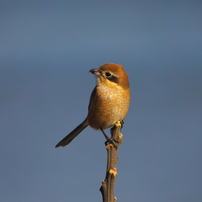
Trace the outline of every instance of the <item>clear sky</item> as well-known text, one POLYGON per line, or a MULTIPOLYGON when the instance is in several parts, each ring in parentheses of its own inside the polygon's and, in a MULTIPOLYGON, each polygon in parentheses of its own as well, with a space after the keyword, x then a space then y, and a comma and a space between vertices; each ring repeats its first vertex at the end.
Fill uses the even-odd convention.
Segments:
POLYGON ((0 4, 0 156, 1 163, 0 182, 0 202, 40 202, 44 201, 55 202, 102 201, 99 189, 105 176, 106 160, 106 151, 104 145, 104 138, 101 132, 88 128, 67 147, 54 149, 56 144, 85 118, 90 94, 95 85, 95 78, 87 71, 109 62, 122 64, 128 73, 130 80, 132 96, 131 106, 122 131, 124 135, 122 144, 119 151, 118 174, 115 192, 118 201, 131 202, 202 202, 202 123, 202 4, 200 0, 131 1, 62 1, 42 0, 38 1, 12 0, 8 1, 2 0, 0 4))

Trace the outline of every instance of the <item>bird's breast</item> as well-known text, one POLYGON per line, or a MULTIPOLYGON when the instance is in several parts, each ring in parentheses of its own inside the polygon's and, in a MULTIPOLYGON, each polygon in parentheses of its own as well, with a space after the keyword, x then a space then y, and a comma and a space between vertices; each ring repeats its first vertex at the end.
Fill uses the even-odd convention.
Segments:
POLYGON ((102 86, 97 86, 94 93, 91 98, 90 103, 88 115, 88 121, 90 126, 95 129, 101 129, 99 128, 105 129, 110 127, 116 123, 118 121, 122 121, 125 117, 127 113, 129 107, 130 99, 130 91, 128 88, 124 89, 119 86, 112 87, 102 86))

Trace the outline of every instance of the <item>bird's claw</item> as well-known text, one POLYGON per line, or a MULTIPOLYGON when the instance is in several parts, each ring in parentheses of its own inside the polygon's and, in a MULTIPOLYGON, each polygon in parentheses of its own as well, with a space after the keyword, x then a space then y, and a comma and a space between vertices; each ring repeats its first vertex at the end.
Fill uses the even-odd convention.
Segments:
POLYGON ((123 120, 119 122, 121 123, 121 128, 122 129, 124 124, 124 120, 123 120))
POLYGON ((117 145, 118 141, 112 138, 108 138, 105 142, 105 146, 109 145, 110 144, 111 144, 115 147, 117 148, 117 145))

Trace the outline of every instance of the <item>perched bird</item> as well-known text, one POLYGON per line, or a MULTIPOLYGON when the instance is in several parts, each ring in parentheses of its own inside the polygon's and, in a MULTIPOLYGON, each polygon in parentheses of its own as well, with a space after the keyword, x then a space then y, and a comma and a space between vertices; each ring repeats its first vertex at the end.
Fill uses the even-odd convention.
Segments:
POLYGON ((88 110, 88 114, 84 121, 79 125, 71 132, 54 147, 64 146, 68 145, 76 136, 88 126, 89 126, 96 130, 101 130, 104 134, 103 130, 113 126, 113 125, 119 121, 123 121, 127 114, 130 102, 130 95, 129 82, 128 77, 123 67, 120 65, 112 63, 108 63, 103 65, 96 69, 91 69, 90 72, 95 75, 96 79, 96 86, 92 92, 90 99, 88 110))

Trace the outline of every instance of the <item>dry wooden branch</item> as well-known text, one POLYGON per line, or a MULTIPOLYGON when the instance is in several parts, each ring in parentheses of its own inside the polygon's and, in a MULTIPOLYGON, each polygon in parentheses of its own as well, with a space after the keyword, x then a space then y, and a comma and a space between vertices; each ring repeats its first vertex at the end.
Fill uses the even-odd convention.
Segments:
POLYGON ((100 188, 100 190, 102 194, 103 202, 116 202, 117 199, 116 198, 114 195, 114 187, 116 178, 118 174, 117 172, 116 165, 118 161, 118 159, 117 155, 119 146, 122 142, 122 134, 120 134, 121 124, 119 121, 111 130, 111 139, 115 141, 115 144, 110 143, 110 142, 106 145, 107 153, 107 164, 106 175, 105 180, 102 181, 102 185, 100 188))

